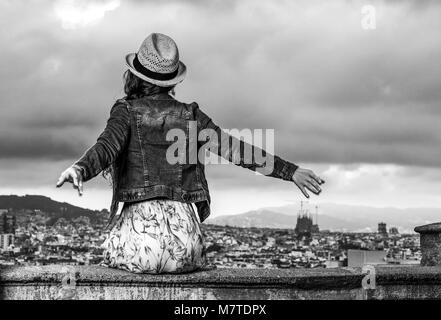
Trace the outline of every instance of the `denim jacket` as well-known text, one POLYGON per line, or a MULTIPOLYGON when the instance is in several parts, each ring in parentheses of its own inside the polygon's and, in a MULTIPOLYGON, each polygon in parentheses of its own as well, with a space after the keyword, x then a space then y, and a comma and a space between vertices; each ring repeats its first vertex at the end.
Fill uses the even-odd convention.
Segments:
MULTIPOLYGON (((190 154, 205 154, 199 150, 208 146, 210 151, 216 150, 218 155, 236 164, 254 171, 266 166, 253 157, 247 158, 245 152, 249 146, 253 151, 252 156, 258 151, 265 155, 265 151, 249 144, 226 133, 214 123, 210 117, 200 110, 197 103, 186 104, 178 101, 165 92, 132 100, 121 99, 116 101, 110 112, 106 127, 95 143, 75 164, 81 169, 83 181, 89 180, 110 166, 112 175, 113 193, 111 209, 111 221, 117 211, 119 202, 131 202, 159 198, 164 198, 189 203, 195 203, 200 221, 204 221, 210 214, 210 196, 205 174, 205 163, 198 158, 190 162, 190 154), (166 135, 172 129, 180 129, 185 139, 185 154, 181 154, 181 160, 176 163, 167 160, 167 151, 176 142, 166 135), (210 129, 217 134, 206 138, 209 143, 197 142, 191 131, 192 127, 196 132, 196 136, 204 129, 210 129), (229 143, 226 148, 220 146, 226 139, 229 143)), ((274 155, 273 160, 273 169, 265 175, 289 181, 297 168, 297 166, 274 155)))

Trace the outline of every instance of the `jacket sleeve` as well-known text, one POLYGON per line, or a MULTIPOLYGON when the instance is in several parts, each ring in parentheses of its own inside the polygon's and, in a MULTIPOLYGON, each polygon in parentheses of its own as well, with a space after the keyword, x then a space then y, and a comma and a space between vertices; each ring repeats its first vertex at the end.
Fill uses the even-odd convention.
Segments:
POLYGON ((95 144, 87 150, 79 160, 74 163, 74 166, 79 167, 82 173, 83 181, 88 181, 97 175, 115 161, 117 157, 124 148, 128 140, 130 129, 130 115, 127 104, 124 100, 118 100, 112 108, 105 128, 98 138, 95 144))
POLYGON ((298 166, 275 155, 273 155, 258 147, 250 144, 227 133, 214 123, 212 119, 206 114, 200 110, 196 103, 193 103, 195 107, 195 116, 200 130, 211 129, 210 131, 217 134, 212 135, 208 138, 210 151, 216 150, 217 155, 235 164, 253 171, 257 171, 267 176, 276 178, 288 181, 292 181, 292 177, 298 166), (255 155, 262 155, 257 157, 255 155))

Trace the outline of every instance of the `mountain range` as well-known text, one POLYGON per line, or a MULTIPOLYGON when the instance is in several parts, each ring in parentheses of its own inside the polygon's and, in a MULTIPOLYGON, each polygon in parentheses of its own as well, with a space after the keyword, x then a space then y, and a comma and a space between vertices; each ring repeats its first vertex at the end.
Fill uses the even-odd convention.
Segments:
MULTIPOLYGON (((416 226, 441 221, 441 208, 407 208, 403 209, 390 207, 381 208, 330 203, 323 203, 319 205, 318 223, 321 230, 356 232, 371 232, 376 231, 379 222, 386 222, 388 227, 397 227, 401 233, 411 233, 416 226)), ((11 195, 0 195, 0 209, 13 209, 13 211, 28 210, 40 210, 56 218, 64 218, 69 220, 84 216, 88 217, 93 222, 107 217, 108 212, 104 209, 100 211, 87 209, 75 206, 68 203, 55 201, 47 197, 39 195, 27 195, 23 196, 11 195)), ((268 207, 239 214, 223 215, 207 219, 205 223, 243 227, 286 228, 295 228, 299 206, 293 204, 277 207, 268 207)), ((312 214, 313 219, 316 224, 316 215, 312 214)))
MULTIPOLYGON (((381 208, 365 206, 359 206, 329 203, 324 203, 319 205, 318 223, 321 230, 356 232, 372 232, 376 231, 379 222, 386 222, 388 227, 397 227, 401 233, 412 233, 414 228, 419 225, 441 221, 441 208, 407 208, 403 209, 390 207, 381 208)), ((287 205, 279 207, 268 207, 239 214, 225 215, 207 219, 207 223, 243 227, 295 228, 299 206, 295 205, 287 205)), ((311 214, 315 224, 316 222, 316 214, 311 214)))

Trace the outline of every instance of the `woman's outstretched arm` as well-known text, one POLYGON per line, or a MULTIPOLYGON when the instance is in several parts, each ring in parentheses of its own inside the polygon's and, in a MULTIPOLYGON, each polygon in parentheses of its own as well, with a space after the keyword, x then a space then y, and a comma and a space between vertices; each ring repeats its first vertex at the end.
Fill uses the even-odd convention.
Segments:
POLYGON ((196 103, 196 118, 198 122, 198 127, 202 130, 209 129, 216 133, 210 137, 207 135, 210 141, 209 147, 211 151, 215 150, 218 155, 235 164, 253 171, 257 171, 268 176, 288 181, 294 182, 304 195, 305 197, 309 198, 308 190, 317 195, 322 191, 320 185, 324 183, 324 180, 317 176, 312 170, 301 168, 296 165, 277 156, 268 153, 264 150, 258 147, 238 139, 227 133, 214 123, 210 117, 200 110, 196 103), (261 155, 259 160, 255 155, 261 155))
POLYGON ((105 128, 98 138, 96 143, 85 152, 81 158, 68 168, 61 174, 57 183, 57 187, 61 187, 65 182, 69 182, 73 183, 73 187, 78 190, 80 196, 83 192, 83 182, 90 180, 106 168, 113 163, 126 144, 128 140, 130 129, 130 114, 125 100, 118 100, 111 109, 109 118, 105 128))

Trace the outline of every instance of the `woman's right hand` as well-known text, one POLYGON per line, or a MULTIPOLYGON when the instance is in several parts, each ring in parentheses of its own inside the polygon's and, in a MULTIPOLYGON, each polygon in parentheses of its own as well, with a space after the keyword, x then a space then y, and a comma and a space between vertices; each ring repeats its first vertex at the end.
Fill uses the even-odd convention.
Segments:
POLYGON ((309 195, 306 190, 307 189, 317 195, 321 193, 322 189, 320 187, 321 184, 325 183, 325 181, 316 175, 313 171, 308 169, 304 169, 299 167, 295 172, 292 179, 297 186, 302 192, 306 198, 309 198, 309 195))
POLYGON ((63 172, 61 174, 56 185, 57 187, 61 187, 65 182, 69 182, 73 184, 73 188, 78 190, 79 197, 80 196, 82 196, 83 192, 83 184, 81 171, 78 167, 74 166, 72 166, 68 168, 63 172))

